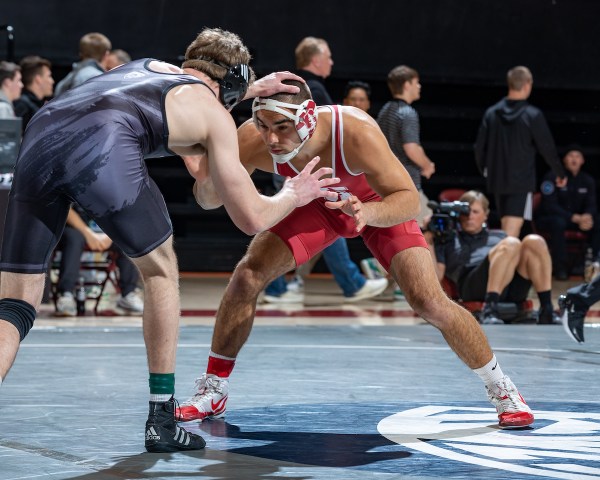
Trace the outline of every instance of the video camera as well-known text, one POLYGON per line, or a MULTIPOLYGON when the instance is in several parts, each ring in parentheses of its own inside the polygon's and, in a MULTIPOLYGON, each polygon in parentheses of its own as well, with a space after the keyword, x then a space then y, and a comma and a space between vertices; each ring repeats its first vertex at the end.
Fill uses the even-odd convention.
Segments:
POLYGON ((441 202, 429 201, 427 205, 434 212, 426 228, 433 233, 438 241, 444 243, 454 237, 456 224, 456 219, 461 215, 469 215, 470 211, 470 207, 468 202, 462 202, 458 201, 450 202, 441 202))

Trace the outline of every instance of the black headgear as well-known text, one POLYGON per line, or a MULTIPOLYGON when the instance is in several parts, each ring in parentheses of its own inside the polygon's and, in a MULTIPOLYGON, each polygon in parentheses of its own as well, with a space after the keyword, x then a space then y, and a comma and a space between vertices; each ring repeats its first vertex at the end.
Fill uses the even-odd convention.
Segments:
POLYGON ((224 78, 218 81, 220 88, 219 97, 221 102, 225 107, 226 109, 230 110, 237 104, 244 99, 248 89, 249 79, 249 67, 245 64, 237 64, 228 68, 224 78))

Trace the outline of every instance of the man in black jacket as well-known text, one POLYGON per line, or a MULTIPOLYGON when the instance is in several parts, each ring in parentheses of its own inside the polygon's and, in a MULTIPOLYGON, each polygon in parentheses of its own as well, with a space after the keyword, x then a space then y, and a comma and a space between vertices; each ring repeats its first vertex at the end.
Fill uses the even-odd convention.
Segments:
POLYGON ((597 211, 596 194, 596 182, 592 176, 580 169, 585 161, 580 147, 572 144, 562 160, 567 171, 568 184, 561 188, 555 188, 552 172, 548 172, 543 179, 540 189, 542 196, 540 208, 536 215, 535 222, 538 229, 550 232, 550 247, 553 263, 554 276, 559 280, 564 280, 568 279, 567 262, 567 242, 564 234, 567 230, 587 232, 593 254, 593 258, 597 258, 600 250, 600 218, 597 211))
POLYGON ((486 111, 480 127, 475 146, 475 157, 479 170, 487 179, 487 192, 494 195, 501 220, 502 229, 510 236, 518 237, 524 220, 532 220, 532 194, 536 187, 536 172, 535 153, 539 152, 556 176, 556 184, 559 188, 566 185, 565 171, 560 162, 552 136, 546 121, 541 111, 527 102, 532 89, 532 74, 526 66, 516 66, 507 73, 508 95, 486 111))
POLYGON ((299 71, 295 72, 305 80, 311 91, 314 100, 317 105, 330 105, 334 103, 331 98, 324 85, 324 81, 331 73, 333 64, 332 55, 328 44, 324 39, 313 37, 305 37, 297 46, 295 50, 296 66, 299 71))
POLYGON ((27 56, 22 59, 20 63, 22 79, 24 86, 21 97, 13 102, 16 116, 22 118, 22 127, 24 133, 25 128, 33 116, 44 104, 48 98, 52 96, 53 92, 54 81, 51 70, 51 64, 49 60, 36 56, 27 56))

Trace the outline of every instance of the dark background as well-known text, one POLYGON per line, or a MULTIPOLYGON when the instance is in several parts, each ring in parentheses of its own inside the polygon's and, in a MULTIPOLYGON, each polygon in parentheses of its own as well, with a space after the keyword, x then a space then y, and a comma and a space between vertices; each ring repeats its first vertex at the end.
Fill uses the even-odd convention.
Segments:
MULTIPOLYGON (((596 0, 389 0, 383 1, 331 0, 298 2, 267 1, 245 2, 237 0, 210 2, 183 0, 97 0, 93 2, 66 0, 1 1, 0 24, 14 27, 14 56, 17 61, 25 55, 38 54, 51 60, 56 81, 63 77, 77 58, 79 37, 91 31, 99 31, 110 37, 114 48, 125 48, 134 58, 153 57, 176 63, 196 34, 205 26, 218 26, 238 33, 252 50, 254 67, 258 74, 294 67, 294 47, 304 36, 315 35, 329 41, 335 64, 327 85, 335 101, 341 101, 344 85, 350 79, 367 80, 373 87, 371 115, 375 116, 389 96, 385 82, 386 75, 395 65, 408 64, 419 71, 423 88, 421 100, 414 104, 420 115, 422 144, 436 165, 436 175, 424 183, 425 193, 433 199, 446 187, 485 188, 473 161, 472 146, 483 111, 506 94, 505 74, 514 65, 527 65, 535 75, 531 103, 543 109, 560 152, 574 141, 582 146, 587 162, 584 169, 600 178, 600 86, 599 35, 600 3, 596 0)), ((191 182, 179 158, 148 161, 150 172, 164 192, 173 221, 182 270, 231 270, 250 240, 234 227, 222 209, 207 213, 196 206, 191 196, 191 182)), ((368 254, 358 239, 350 242, 352 255, 358 260, 368 254)), ((266 193, 270 188, 269 175, 256 175, 256 185, 266 193)), ((248 105, 241 104, 234 112, 239 121, 248 116, 248 105)), ((5 31, 0 33, 0 55, 8 56, 5 31)), ((538 160, 538 177, 548 169, 542 160, 538 160)))

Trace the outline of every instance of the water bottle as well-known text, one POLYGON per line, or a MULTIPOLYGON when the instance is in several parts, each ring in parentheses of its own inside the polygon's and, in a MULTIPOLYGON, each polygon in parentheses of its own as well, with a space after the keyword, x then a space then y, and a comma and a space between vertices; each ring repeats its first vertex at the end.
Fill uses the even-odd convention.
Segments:
POLYGON ((77 316, 85 316, 85 303, 87 295, 84 284, 84 278, 80 276, 78 286, 76 290, 75 301, 76 299, 77 316))
POLYGON ((591 281, 594 275, 594 264, 593 253, 592 248, 588 248, 586 252, 585 258, 584 269, 584 280, 587 284, 591 281))

